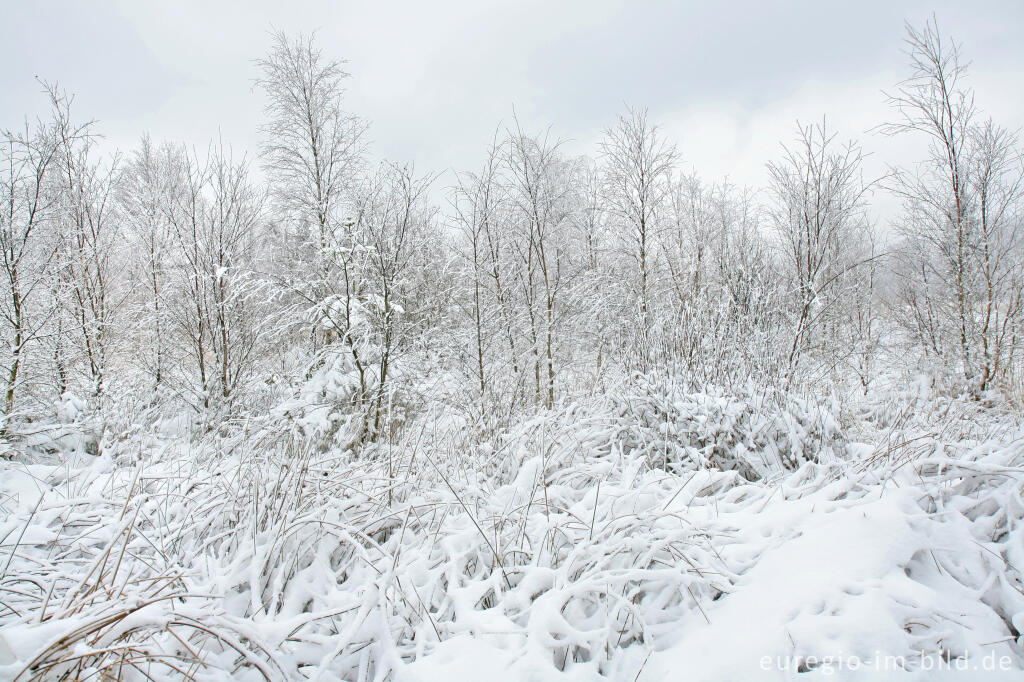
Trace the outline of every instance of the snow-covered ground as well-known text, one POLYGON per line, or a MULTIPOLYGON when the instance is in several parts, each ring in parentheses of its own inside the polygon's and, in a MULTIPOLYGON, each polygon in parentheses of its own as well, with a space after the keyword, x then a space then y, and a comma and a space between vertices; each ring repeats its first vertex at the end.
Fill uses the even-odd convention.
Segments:
POLYGON ((621 409, 600 403, 544 414, 487 444, 444 428, 423 429, 358 459, 261 426, 190 444, 166 432, 106 442, 99 456, 68 452, 0 462, 0 678, 100 679, 99 670, 128 679, 391 679, 403 682, 466 680, 610 680, 1021 679, 1024 668, 1024 586, 1024 430, 1014 416, 968 402, 914 402, 890 415, 864 415, 863 428, 842 431, 830 417, 810 418, 811 408, 795 404, 773 416, 767 407, 716 395, 674 396, 621 409))

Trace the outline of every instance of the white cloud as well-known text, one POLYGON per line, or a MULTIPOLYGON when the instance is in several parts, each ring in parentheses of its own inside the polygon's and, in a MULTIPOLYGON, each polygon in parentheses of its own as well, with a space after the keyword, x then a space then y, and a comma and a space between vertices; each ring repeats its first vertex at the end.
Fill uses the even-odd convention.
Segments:
MULTIPOLYGON (((601 1, 587 2, 330 2, 325 0, 143 3, 123 1, 115 5, 73 2, 11 3, 0 36, 0 124, 9 126, 46 105, 32 75, 55 79, 75 93, 79 116, 99 118, 111 145, 132 146, 143 132, 201 146, 219 134, 238 149, 255 150, 263 100, 252 84, 257 72, 253 60, 267 50, 271 26, 292 32, 316 30, 325 53, 350 60, 349 108, 370 120, 377 155, 415 161, 426 172, 475 166, 498 125, 511 119, 513 107, 525 126, 572 138, 571 150, 591 151, 602 127, 612 123, 625 104, 650 107, 650 113, 679 144, 685 160, 710 177, 730 176, 737 183, 761 184, 765 161, 778 155, 778 141, 792 139, 794 120, 814 121, 825 115, 842 137, 858 138, 870 156, 869 172, 914 157, 911 141, 883 139, 866 132, 890 115, 880 91, 900 79, 904 67, 900 49, 904 16, 919 24, 931 8, 914 3, 898 8, 882 1, 842 5, 807 1, 768 6, 754 1, 727 4, 601 1)), ((1017 85, 1024 66, 1024 49, 1016 35, 1024 5, 1009 3, 966 7, 945 1, 937 12, 942 26, 950 26, 974 62, 972 71, 979 104, 1012 128, 1024 121, 1024 94, 1017 85)))

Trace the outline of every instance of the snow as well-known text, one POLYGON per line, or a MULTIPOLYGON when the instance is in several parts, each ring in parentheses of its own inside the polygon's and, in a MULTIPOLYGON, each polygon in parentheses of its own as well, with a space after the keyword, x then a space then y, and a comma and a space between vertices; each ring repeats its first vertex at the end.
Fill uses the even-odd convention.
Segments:
POLYGON ((386 679, 407 682, 465 679, 558 681, 797 679, 926 680, 1019 679, 1024 663, 1019 633, 1024 623, 1024 600, 1018 567, 1024 564, 1024 434, 1016 420, 962 406, 941 405, 895 430, 885 423, 844 434, 827 406, 751 407, 741 395, 669 395, 673 410, 655 409, 649 394, 625 412, 603 400, 542 414, 484 444, 448 430, 390 444, 373 458, 313 447, 302 431, 277 432, 289 419, 280 412, 240 433, 182 446, 175 428, 116 443, 100 457, 80 456, 50 464, 1 463, 4 517, 0 526, 5 611, 0 616, 0 678, 42 670, 84 675, 98 666, 104 647, 133 646, 189 664, 189 648, 204 651, 202 679, 386 679), (757 439, 789 423, 788 465, 759 478, 737 463, 720 445, 747 443, 747 457, 779 436, 757 439), (70 669, 69 654, 93 661, 92 668, 70 669))
POLYGON ((49 487, 45 481, 46 477, 51 472, 51 467, 21 464, 13 466, 9 465, 4 468, 3 477, 0 481, 0 500, 3 500, 3 508, 9 509, 32 509, 49 487))

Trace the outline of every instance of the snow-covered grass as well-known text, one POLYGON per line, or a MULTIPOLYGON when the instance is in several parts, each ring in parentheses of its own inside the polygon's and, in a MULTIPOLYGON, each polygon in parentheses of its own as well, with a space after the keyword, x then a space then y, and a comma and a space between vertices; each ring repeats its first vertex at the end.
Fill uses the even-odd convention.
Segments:
POLYGON ((166 433, 104 439, 101 455, 20 456, 0 464, 0 677, 15 679, 198 679, 591 680, 888 679, 1019 677, 1024 666, 1020 634, 1024 624, 1024 431, 1012 415, 968 401, 906 398, 898 406, 868 405, 852 420, 833 405, 760 396, 647 389, 548 412, 487 440, 423 417, 395 439, 355 453, 327 449, 277 421, 253 422, 195 443, 166 433))

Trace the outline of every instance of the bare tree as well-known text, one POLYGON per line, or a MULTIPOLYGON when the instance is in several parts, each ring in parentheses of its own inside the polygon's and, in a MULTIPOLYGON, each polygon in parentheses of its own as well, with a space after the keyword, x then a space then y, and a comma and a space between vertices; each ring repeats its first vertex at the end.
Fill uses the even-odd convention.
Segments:
POLYGON ((372 401, 372 417, 368 420, 371 438, 376 438, 383 426, 395 356, 402 343, 403 320, 407 315, 406 306, 410 306, 412 297, 408 286, 409 270, 413 265, 415 256, 424 250, 433 220, 433 210, 425 201, 433 177, 417 177, 410 166, 385 164, 375 177, 371 178, 361 193, 357 205, 356 231, 365 236, 366 254, 365 272, 367 280, 366 295, 362 303, 371 320, 372 352, 376 367, 372 391, 366 397, 372 401))
POLYGON ((207 266, 212 324, 212 348, 218 368, 218 388, 222 400, 229 404, 252 369, 264 321, 254 314, 259 310, 261 283, 254 272, 258 254, 259 237, 265 196, 262 190, 251 183, 246 160, 236 162, 220 146, 211 158, 210 195, 205 224, 204 245, 207 250, 207 266))
POLYGON ((520 360, 523 344, 517 345, 518 326, 512 285, 513 281, 511 255, 513 204, 508 180, 504 175, 507 170, 505 163, 505 147, 507 140, 499 144, 493 144, 488 156, 486 176, 486 202, 488 209, 482 216, 483 220, 481 227, 485 253, 486 270, 500 321, 502 333, 509 350, 508 361, 513 380, 509 396, 509 413, 514 410, 519 397, 525 369, 520 360))
MULTIPOLYGON (((471 291, 470 313, 472 329, 479 414, 480 423, 485 423, 491 419, 489 384, 490 372, 491 321, 489 300, 490 278, 496 276, 500 292, 500 267, 492 259, 492 254, 488 246, 488 239, 499 219, 502 191, 499 180, 499 150, 497 144, 492 144, 480 173, 460 173, 458 183, 452 190, 452 206, 465 248, 464 256, 470 270, 471 291)), ((504 309, 499 306, 498 311, 503 317, 504 309)), ((514 353, 514 339, 511 343, 514 353)), ((513 357, 513 367, 517 368, 513 357)))
POLYGON ((129 255, 132 259, 129 274, 132 300, 135 354, 150 377, 154 390, 159 391, 167 381, 172 347, 170 336, 169 299, 173 294, 171 288, 171 225, 169 219, 173 204, 180 159, 171 145, 154 145, 149 137, 145 136, 129 162, 122 187, 121 198, 128 233, 127 240, 132 246, 129 255))
MULTIPOLYGON (((960 359, 965 376, 970 374, 971 346, 968 330, 969 299, 966 261, 970 238, 968 184, 968 144, 972 122, 975 112, 973 94, 963 83, 966 67, 961 63, 958 44, 944 42, 933 19, 921 32, 907 25, 907 51, 912 67, 912 76, 899 85, 897 93, 888 98, 902 119, 883 128, 890 134, 910 132, 922 133, 930 137, 929 158, 926 167, 916 173, 896 171, 894 187, 904 200, 907 214, 905 227, 911 242, 931 243, 942 255, 943 264, 925 263, 925 269, 940 267, 942 271, 930 273, 938 281, 950 275, 955 302, 949 315, 957 330, 960 359)), ((926 293, 930 303, 935 296, 926 293)))
MULTIPOLYGON (((993 209, 992 203, 1012 207, 1019 192, 1010 168, 1014 139, 990 124, 978 124, 973 91, 966 83, 967 66, 956 43, 942 38, 934 18, 920 31, 908 26, 906 44, 912 73, 889 98, 900 119, 883 127, 888 134, 917 133, 929 139, 929 159, 912 170, 896 169, 892 186, 904 203, 904 253, 909 255, 900 268, 906 279, 902 297, 923 345, 941 355, 954 348, 964 380, 982 389, 988 385, 998 361, 992 355, 995 308, 1009 304, 1003 311, 1013 317, 1016 304, 996 300, 995 289, 987 289, 984 259, 1000 249, 995 243, 1006 239, 995 236, 1006 228, 1006 209, 993 209)), ((988 260, 988 265, 997 267, 998 258, 988 260)))
POLYGON ((724 202, 716 202, 714 192, 705 187, 695 173, 673 177, 668 200, 668 219, 662 246, 674 296, 680 305, 684 305, 699 296, 702 288, 706 283, 712 243, 716 232, 725 229, 728 218, 717 214, 724 209, 724 202))
MULTIPOLYGON (((107 163, 95 160, 94 137, 85 133, 88 127, 76 126, 71 117, 71 100, 53 87, 49 91, 60 149, 59 218, 60 243, 57 253, 59 270, 58 279, 66 289, 60 297, 67 311, 78 350, 76 357, 83 360, 89 393, 99 396, 104 390, 113 334, 117 327, 112 323, 122 297, 118 290, 122 265, 121 226, 115 194, 120 181, 119 159, 117 154, 107 163)), ((60 324, 55 337, 58 376, 64 374, 63 344, 64 328, 60 324)))
POLYGON ((605 131, 605 137, 600 146, 605 176, 606 198, 610 210, 623 227, 629 258, 635 263, 636 299, 639 310, 641 333, 649 326, 648 312, 650 305, 650 282, 655 251, 655 241, 660 227, 659 220, 665 208, 670 191, 670 175, 678 156, 675 147, 662 139, 656 126, 649 123, 646 110, 630 110, 620 117, 615 126, 605 131))
MULTIPOLYGON (((865 201, 868 188, 861 176, 862 151, 856 144, 837 145, 835 134, 830 133, 824 123, 811 126, 798 125, 797 145, 792 148, 784 146, 783 160, 768 164, 773 202, 772 223, 780 239, 791 283, 795 317, 788 356, 789 376, 787 382, 791 382, 802 356, 816 347, 815 334, 833 321, 847 276, 860 263, 849 260, 850 246, 857 231, 866 229, 865 201)), ((837 341, 833 335, 825 340, 837 341)))
POLYGON ((574 167, 559 152, 560 143, 551 141, 547 136, 537 137, 525 134, 517 124, 516 130, 510 131, 506 157, 516 230, 515 249, 520 262, 517 277, 523 296, 530 337, 530 351, 534 360, 534 393, 538 403, 550 408, 555 401, 557 328, 563 324, 563 295, 573 278, 567 246, 576 200, 574 193, 574 167))
POLYGON ((185 357, 190 360, 198 380, 191 392, 204 409, 211 407, 212 378, 209 363, 211 326, 206 307, 208 283, 204 244, 205 197, 204 192, 208 181, 209 167, 201 164, 195 156, 181 148, 178 176, 168 216, 175 246, 176 294, 172 300, 171 312, 185 357))
POLYGON ((592 158, 584 157, 578 160, 578 206, 574 214, 575 224, 573 231, 575 237, 571 249, 577 256, 580 279, 579 294, 573 302, 587 323, 579 326, 576 332, 581 350, 593 354, 595 389, 605 375, 606 363, 617 350, 616 346, 624 337, 620 326, 627 316, 623 315, 623 301, 621 277, 615 272, 614 256, 617 249, 613 227, 604 198, 602 170, 592 158))
POLYGON ((883 127, 888 134, 916 133, 929 140, 928 158, 912 170, 897 169, 893 189, 903 199, 905 210, 903 225, 904 253, 911 255, 901 268, 906 280, 902 296, 923 346, 941 355, 954 349, 965 382, 982 391, 1007 367, 1017 342, 1013 331, 1021 316, 1020 221, 1022 163, 1016 138, 990 121, 979 121, 972 90, 966 83, 966 66, 957 43, 942 36, 933 17, 920 31, 908 25, 906 41, 912 72, 889 99, 900 119, 883 127))
POLYGON ((988 120, 972 130, 973 153, 970 174, 970 188, 976 208, 974 217, 976 238, 971 245, 969 262, 975 284, 973 298, 977 301, 971 328, 978 345, 976 371, 980 390, 984 390, 1007 371, 1019 354, 1020 323, 1024 312, 1024 162, 1016 136, 988 120))
POLYGON ((311 35, 292 38, 281 32, 274 34, 270 54, 257 62, 263 74, 257 82, 267 95, 266 113, 268 120, 262 127, 264 138, 262 157, 264 168, 270 178, 273 197, 283 219, 287 243, 298 243, 298 252, 293 254, 288 276, 299 280, 289 286, 312 312, 310 337, 314 353, 321 343, 330 343, 347 332, 337 328, 337 320, 325 320, 331 314, 325 302, 351 283, 345 270, 351 242, 352 193, 363 164, 366 123, 343 110, 344 82, 349 76, 342 62, 325 58, 311 35))
POLYGON ((27 124, 21 132, 4 131, 2 148, 0 152, 0 191, 4 200, 0 217, 0 261, 4 283, 0 297, 0 316, 9 350, 5 355, 4 432, 15 413, 17 392, 23 381, 22 371, 27 351, 53 313, 52 309, 37 309, 36 300, 46 289, 49 265, 52 261, 56 245, 52 230, 56 201, 50 187, 58 169, 61 140, 52 126, 40 122, 33 126, 27 124))
POLYGON ((847 317, 844 333, 849 340, 846 352, 840 351, 841 346, 837 346, 834 350, 846 365, 852 369, 862 390, 866 394, 877 373, 877 369, 883 349, 881 341, 884 308, 882 294, 885 272, 883 265, 888 255, 882 250, 877 233, 865 224, 865 228, 857 231, 851 254, 853 261, 860 264, 852 274, 852 281, 857 290, 849 298, 844 312, 847 317))
POLYGON ((779 377, 779 338, 786 330, 780 326, 776 286, 778 267, 760 230, 761 213, 750 190, 735 187, 728 182, 706 183, 693 173, 675 176, 660 250, 669 273, 666 290, 669 296, 652 332, 658 366, 696 386, 738 387, 753 379, 774 383, 779 377))
POLYGON ((191 392, 202 412, 212 408, 231 409, 257 358, 255 354, 271 320, 263 314, 262 305, 270 298, 258 273, 257 262, 265 194, 251 183, 246 160, 237 162, 219 145, 201 162, 192 155, 182 152, 177 185, 169 218, 174 246, 176 292, 171 311, 193 378, 183 389, 191 392))

